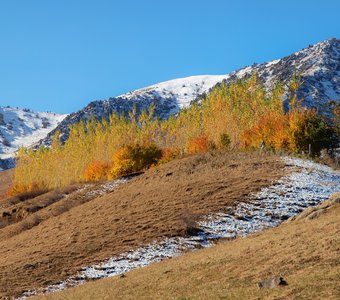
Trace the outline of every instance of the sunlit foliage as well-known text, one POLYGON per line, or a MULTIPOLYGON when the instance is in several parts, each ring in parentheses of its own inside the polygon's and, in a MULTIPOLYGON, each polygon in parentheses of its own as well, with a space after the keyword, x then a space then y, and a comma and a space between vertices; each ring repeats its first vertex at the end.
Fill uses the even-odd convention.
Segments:
POLYGON ((285 150, 293 152, 307 151, 310 143, 314 151, 318 151, 329 144, 328 133, 330 128, 316 113, 300 107, 301 100, 297 98, 296 91, 300 83, 299 77, 295 76, 288 88, 290 110, 285 114, 282 100, 284 89, 283 85, 277 84, 268 92, 255 74, 247 79, 229 83, 222 82, 212 89, 207 96, 187 109, 182 110, 177 116, 172 116, 166 120, 160 120, 154 116, 154 106, 138 115, 135 108, 127 116, 114 113, 109 118, 98 121, 94 119, 86 123, 82 121, 70 128, 70 135, 64 146, 59 143, 59 132, 55 135, 51 148, 41 148, 37 150, 20 149, 17 166, 15 170, 14 181, 11 193, 15 194, 38 188, 46 188, 51 189, 67 185, 74 182, 104 180, 139 171, 161 162, 165 162, 182 155, 207 151, 213 148, 252 149, 259 149, 261 144, 265 144, 267 149, 278 150, 285 150))

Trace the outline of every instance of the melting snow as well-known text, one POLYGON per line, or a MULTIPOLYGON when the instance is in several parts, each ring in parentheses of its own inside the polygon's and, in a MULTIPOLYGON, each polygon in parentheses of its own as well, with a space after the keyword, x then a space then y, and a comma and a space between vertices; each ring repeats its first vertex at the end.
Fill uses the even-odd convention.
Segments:
POLYGON ((21 299, 40 293, 53 292, 84 283, 89 280, 119 275, 131 270, 145 266, 172 257, 179 255, 185 251, 192 250, 213 245, 215 240, 222 238, 227 238, 246 235, 263 229, 279 225, 284 220, 300 212, 309 206, 314 206, 324 200, 328 199, 331 194, 340 190, 340 172, 319 164, 295 158, 284 158, 287 169, 294 169, 291 174, 282 178, 273 185, 263 189, 252 196, 250 201, 240 203, 234 207, 228 207, 228 213, 222 212, 209 215, 199 222, 198 226, 201 230, 197 236, 168 238, 159 243, 153 243, 135 250, 124 253, 118 256, 112 257, 102 263, 91 265, 82 269, 79 273, 60 283, 42 289, 25 292, 21 299))

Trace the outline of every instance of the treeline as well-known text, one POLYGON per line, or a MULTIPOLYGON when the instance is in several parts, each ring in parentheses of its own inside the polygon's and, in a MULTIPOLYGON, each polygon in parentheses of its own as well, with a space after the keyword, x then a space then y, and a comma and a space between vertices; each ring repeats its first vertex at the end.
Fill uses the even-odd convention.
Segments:
POLYGON ((325 121, 313 111, 301 107, 295 93, 299 85, 298 78, 294 77, 289 87, 289 96, 290 110, 285 113, 282 100, 285 88, 279 83, 268 93, 255 74, 248 79, 227 84, 223 81, 198 103, 193 104, 190 108, 182 110, 177 116, 172 116, 166 120, 160 120, 154 116, 154 106, 137 116, 136 110, 131 111, 128 116, 113 114, 109 118, 99 121, 81 122, 71 127, 69 138, 63 146, 59 141, 59 132, 54 136, 51 148, 41 148, 37 150, 20 149, 14 176, 14 182, 9 194, 16 194, 37 189, 51 189, 68 185, 75 182, 104 180, 139 171, 161 162, 165 162, 182 155, 223 148, 242 149, 259 148, 262 143, 268 149, 294 152, 307 151, 310 143, 314 152, 330 145, 332 133, 325 121))

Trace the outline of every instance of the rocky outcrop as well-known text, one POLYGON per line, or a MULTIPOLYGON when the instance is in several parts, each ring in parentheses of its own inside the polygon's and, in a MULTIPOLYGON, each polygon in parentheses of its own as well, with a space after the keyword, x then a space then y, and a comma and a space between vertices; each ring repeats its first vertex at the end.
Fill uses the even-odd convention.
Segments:
POLYGON ((275 288, 279 286, 283 286, 287 285, 287 282, 283 279, 284 278, 279 276, 276 276, 262 280, 261 281, 257 283, 258 288, 263 289, 270 289, 275 288))

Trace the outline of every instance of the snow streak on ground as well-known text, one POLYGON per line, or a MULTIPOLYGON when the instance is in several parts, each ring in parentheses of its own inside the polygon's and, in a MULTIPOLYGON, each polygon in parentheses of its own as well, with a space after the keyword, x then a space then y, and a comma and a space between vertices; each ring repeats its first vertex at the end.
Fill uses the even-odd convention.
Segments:
POLYGON ((125 183, 131 179, 133 177, 126 177, 119 179, 103 184, 98 188, 90 191, 85 194, 85 197, 98 197, 102 195, 106 194, 113 191, 115 188, 124 183, 125 183))
POLYGON ((284 158, 287 170, 294 170, 291 174, 282 178, 273 185, 263 189, 259 193, 252 195, 250 201, 240 203, 234 207, 225 208, 229 211, 209 215, 197 224, 199 229, 197 236, 168 238, 159 243, 152 243, 144 247, 111 258, 104 262, 86 267, 80 272, 65 281, 43 289, 26 292, 23 298, 40 293, 46 293, 61 290, 73 286, 85 283, 87 280, 108 277, 122 274, 128 271, 179 255, 183 252, 213 245, 215 241, 221 238, 229 238, 239 236, 244 236, 263 229, 276 226, 285 220, 310 206, 314 206, 327 199, 331 194, 340 190, 340 172, 325 166, 308 161, 292 158, 284 158))
POLYGON ((302 168, 302 170, 291 174, 278 180, 274 185, 263 189, 252 197, 251 201, 247 203, 240 203, 227 214, 223 213, 208 216, 205 221, 199 224, 209 238, 214 238, 244 236, 253 232, 261 230, 265 228, 276 226, 290 217, 301 212, 307 207, 316 205, 328 198, 331 194, 340 190, 340 172, 334 171, 328 167, 324 166, 308 161, 304 161, 299 159, 285 158, 287 168, 296 166, 302 168))

